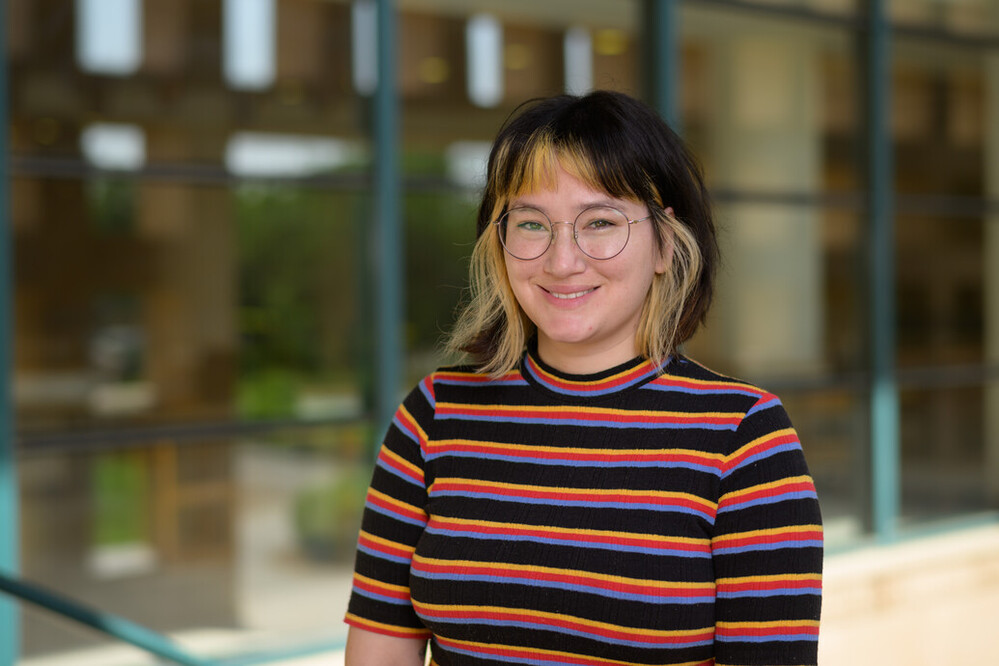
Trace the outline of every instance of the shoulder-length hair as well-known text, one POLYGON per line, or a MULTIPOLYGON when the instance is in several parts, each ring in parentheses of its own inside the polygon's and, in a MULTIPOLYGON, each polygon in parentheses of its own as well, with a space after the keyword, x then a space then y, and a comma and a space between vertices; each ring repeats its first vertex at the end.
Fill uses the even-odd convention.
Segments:
POLYGON ((718 250, 710 204, 699 165, 684 144, 653 109, 626 94, 598 90, 582 97, 563 95, 526 102, 501 126, 488 160, 487 181, 478 213, 477 238, 471 259, 469 295, 446 344, 450 353, 465 352, 480 371, 497 377, 515 368, 535 327, 518 304, 509 283, 496 223, 511 199, 553 185, 560 167, 592 188, 646 205, 651 213, 655 238, 660 252, 671 259, 668 269, 655 277, 646 298, 636 336, 636 346, 642 356, 660 364, 704 322, 711 300, 718 250))

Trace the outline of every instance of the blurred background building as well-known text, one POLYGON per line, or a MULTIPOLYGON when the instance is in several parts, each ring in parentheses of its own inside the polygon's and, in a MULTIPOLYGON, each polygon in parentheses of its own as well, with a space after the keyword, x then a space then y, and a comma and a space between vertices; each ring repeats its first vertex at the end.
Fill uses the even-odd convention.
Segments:
MULTIPOLYGON (((463 292, 488 144, 505 117, 525 98, 606 87, 645 97, 679 128, 702 160, 717 207, 725 260, 711 320, 685 351, 716 370, 750 379, 781 395, 798 429, 820 493, 832 557, 881 552, 897 541, 916 551, 932 531, 959 541, 996 522, 999 499, 999 3, 994 0, 353 0, 2 0, 4 169, 0 194, 0 254, 5 421, 0 436, 0 568, 176 636, 207 653, 305 653, 341 643, 354 540, 371 456, 392 404, 440 360, 438 343, 463 292)), ((102 649, 107 639, 0 598, 0 664, 36 664, 102 649)))

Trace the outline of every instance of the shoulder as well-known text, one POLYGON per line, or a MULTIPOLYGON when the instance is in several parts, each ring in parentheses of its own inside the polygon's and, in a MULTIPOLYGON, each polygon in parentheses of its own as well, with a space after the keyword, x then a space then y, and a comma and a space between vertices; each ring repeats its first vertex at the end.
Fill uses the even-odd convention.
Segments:
POLYGON ((780 404, 779 397, 750 382, 715 371, 685 356, 677 355, 669 361, 661 375, 646 386, 651 389, 686 396, 691 403, 698 403, 701 408, 709 405, 714 406, 716 411, 739 412, 745 415, 753 411, 757 411, 767 405, 775 406, 780 404))

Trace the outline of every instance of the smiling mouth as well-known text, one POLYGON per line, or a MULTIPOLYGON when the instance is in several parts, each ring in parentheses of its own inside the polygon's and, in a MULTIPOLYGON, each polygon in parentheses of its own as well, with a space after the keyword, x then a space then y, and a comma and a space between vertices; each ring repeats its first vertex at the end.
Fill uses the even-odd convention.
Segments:
POLYGON ((557 293, 552 291, 544 290, 556 298, 562 300, 569 300, 581 297, 596 290, 596 287, 580 291, 568 293, 557 293))

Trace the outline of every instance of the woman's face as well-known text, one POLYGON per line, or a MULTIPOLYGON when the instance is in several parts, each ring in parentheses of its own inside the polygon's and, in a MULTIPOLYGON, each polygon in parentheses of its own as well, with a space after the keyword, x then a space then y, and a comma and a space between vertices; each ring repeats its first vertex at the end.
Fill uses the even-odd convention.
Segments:
POLYGON ((539 354, 546 363, 562 371, 578 374, 594 373, 625 362, 638 354, 635 339, 645 299, 655 274, 664 272, 667 264, 655 241, 651 219, 631 225, 630 237, 623 251, 611 259, 597 261, 584 254, 573 241, 570 225, 556 223, 574 220, 581 210, 596 205, 612 206, 624 212, 629 220, 644 218, 650 214, 646 206, 631 200, 615 198, 600 190, 595 190, 560 168, 553 187, 518 196, 509 202, 507 208, 529 206, 540 210, 555 222, 556 239, 541 257, 524 262, 504 252, 507 272, 512 289, 521 307, 538 329, 539 354))

